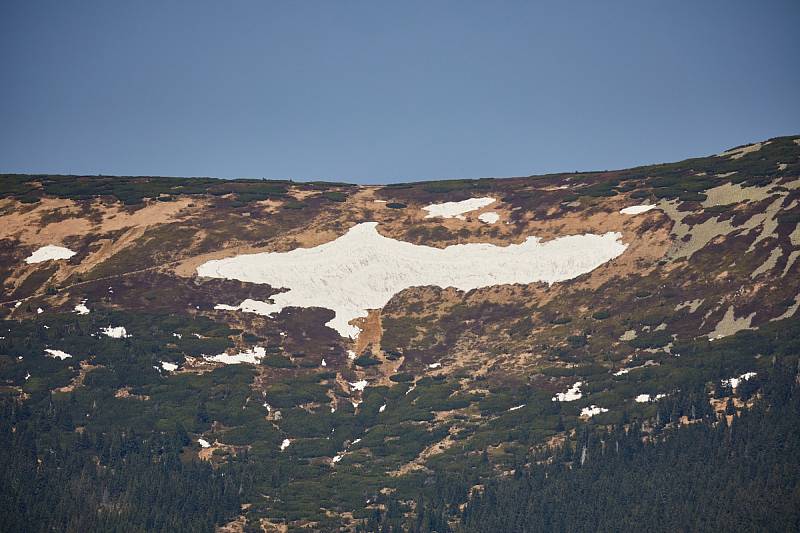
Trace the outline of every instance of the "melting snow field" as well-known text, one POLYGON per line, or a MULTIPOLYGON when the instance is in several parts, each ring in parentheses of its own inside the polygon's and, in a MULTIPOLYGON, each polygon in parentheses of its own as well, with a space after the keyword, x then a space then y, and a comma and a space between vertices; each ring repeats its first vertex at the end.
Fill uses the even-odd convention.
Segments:
POLYGON ((31 264, 38 263, 50 260, 69 259, 77 253, 65 247, 52 245, 48 245, 38 249, 25 259, 26 263, 31 264))
POLYGON ((311 248, 300 248, 284 253, 259 253, 206 262, 196 269, 199 276, 266 284, 276 288, 288 288, 287 292, 274 295, 271 303, 248 299, 235 306, 224 307, 265 315, 277 313, 286 307, 321 307, 333 310, 336 316, 326 324, 345 337, 356 338, 361 330, 348 323, 353 319, 367 316, 367 310, 382 308, 395 294, 409 287, 434 285, 442 288, 451 287, 464 291, 501 284, 544 282, 550 284, 571 279, 590 271, 622 254, 628 246, 621 242, 621 234, 614 232, 598 235, 591 234, 566 236, 543 242, 537 237, 528 237, 525 242, 502 247, 487 243, 474 243, 455 245, 442 249, 414 244, 385 237, 378 233, 376 221, 356 225, 336 240, 311 248))
POLYGON ((651 210, 657 207, 656 205, 638 205, 636 206, 632 206, 621 209, 620 212, 621 214, 634 215, 643 213, 651 210))
POLYGON ((497 199, 490 197, 483 197, 479 198, 473 198, 456 202, 448 202, 437 204, 430 204, 421 208, 429 213, 424 218, 455 218, 464 219, 463 214, 472 211, 480 209, 494 203, 497 199))

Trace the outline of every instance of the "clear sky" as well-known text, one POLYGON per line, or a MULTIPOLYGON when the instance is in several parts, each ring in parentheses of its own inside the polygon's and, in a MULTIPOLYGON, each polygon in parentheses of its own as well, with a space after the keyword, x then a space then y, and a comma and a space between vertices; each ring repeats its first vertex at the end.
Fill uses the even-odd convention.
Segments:
POLYGON ((285 1, 1 0, 0 5, 0 172, 291 178, 375 183, 445 178, 525 175, 558 171, 599 170, 683 159, 774 136, 800 133, 800 0, 585 1, 285 1))

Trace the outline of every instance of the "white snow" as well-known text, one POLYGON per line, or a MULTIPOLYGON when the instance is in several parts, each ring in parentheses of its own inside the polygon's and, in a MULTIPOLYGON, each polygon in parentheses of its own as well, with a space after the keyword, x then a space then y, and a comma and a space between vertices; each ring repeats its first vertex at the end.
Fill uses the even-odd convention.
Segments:
POLYGON ((167 362, 162 361, 160 364, 161 368, 165 370, 166 371, 173 371, 177 370, 178 366, 178 365, 174 363, 167 362))
POLYGON ((624 375, 630 372, 631 370, 631 368, 623 368, 618 371, 613 373, 614 376, 619 376, 624 375))
POLYGON ((177 338, 180 339, 182 338, 182 334, 173 332, 172 335, 177 338))
POLYGON ((447 202, 439 204, 430 204, 421 208, 429 213, 424 218, 434 218, 438 217, 447 218, 455 218, 464 219, 463 214, 472 211, 485 207, 495 202, 497 199, 490 197, 483 197, 479 198, 473 198, 457 202, 447 202))
POLYGON ((640 403, 647 403, 651 401, 656 401, 662 398, 666 397, 666 394, 658 394, 654 395, 646 394, 640 394, 635 398, 635 402, 640 403))
POLYGON ((492 224, 496 223, 499 219, 499 215, 495 212, 486 212, 479 215, 478 218, 480 221, 488 224, 492 224))
POLYGON ((355 352, 351 350, 347 350, 348 358, 348 359, 353 360, 355 360, 357 357, 355 352))
POLYGON ((80 315, 85 315, 90 313, 90 309, 85 305, 87 300, 83 300, 81 303, 77 304, 74 308, 74 312, 75 312, 80 315))
POLYGON ((747 372, 738 377, 731 378, 722 380, 722 384, 730 386, 733 390, 737 388, 741 382, 746 381, 756 376, 758 374, 755 372, 747 372))
POLYGON ((238 306, 239 310, 265 315, 277 313, 286 307, 324 307, 334 311, 336 316, 326 324, 345 337, 356 338, 361 329, 349 323, 355 318, 366 317, 368 309, 381 309, 397 293, 409 287, 433 285, 445 288, 452 287, 463 291, 504 284, 544 282, 550 284, 571 279, 592 270, 623 253, 628 246, 621 242, 621 234, 614 232, 598 235, 591 234, 566 236, 543 242, 538 237, 528 237, 523 243, 500 246, 487 243, 472 243, 449 246, 443 249, 417 245, 384 237, 378 233, 376 221, 356 225, 336 240, 311 248, 300 248, 287 252, 250 254, 206 262, 197 268, 198 276, 231 279, 289 289, 272 297, 272 303, 247 298, 238 306))
POLYGON ((581 411, 580 416, 587 417, 592 417, 592 416, 606 412, 609 410, 606 408, 599 407, 595 405, 592 405, 588 407, 584 407, 581 411))
POLYGON ((427 365, 428 368, 431 369, 435 369, 441 367, 441 363, 437 362, 436 363, 432 363, 427 365))
POLYGON ((321 362, 321 366, 323 367, 327 367, 327 363, 325 359, 323 358, 321 362))
POLYGON ((332 459, 332 463, 337 463, 341 460, 343 456, 341 455, 335 455, 332 459))
POLYGON ((552 401, 568 402, 577 400, 582 397, 582 393, 580 392, 580 388, 584 383, 580 381, 576 381, 565 393, 557 393, 552 399, 552 401))
POLYGON ((387 406, 387 404, 383 404, 379 409, 379 413, 380 413, 384 412, 387 406))
POLYGON ((359 438, 356 438, 358 439, 353 440, 351 444, 351 446, 357 444, 363 439, 359 438))
POLYGON ((38 249, 25 259, 26 264, 32 264, 52 260, 69 259, 77 253, 65 247, 52 245, 48 245, 38 249))
POLYGON ((56 358, 63 360, 67 359, 72 357, 72 355, 60 350, 52 349, 47 349, 43 350, 48 354, 49 357, 56 358))
POLYGON ((266 348, 257 346, 236 354, 231 354, 223 353, 212 356, 204 356, 204 359, 215 362, 227 364, 238 364, 243 363, 258 364, 266 355, 266 348))
POLYGON ((202 438, 199 438, 197 442, 199 443, 202 448, 209 448, 211 445, 208 441, 202 438))
POLYGON ((239 310, 239 306, 233 306, 225 304, 216 304, 214 307, 215 310, 227 310, 234 311, 239 310))
POLYGON ((520 404, 522 405, 515 406, 508 409, 509 412, 518 410, 524 407, 525 407, 526 404, 520 404))
POLYGON ((38 307, 36 311, 37 313, 38 314, 42 314, 44 312, 42 308, 40 306, 39 309, 38 307))
POLYGON ((366 387, 368 384, 367 380, 361 380, 354 382, 350 382, 349 384, 354 391, 363 391, 366 387))
POLYGON ((632 215, 640 214, 651 210, 657 207, 656 205, 638 205, 634 206, 630 206, 622 209, 620 211, 621 214, 632 215))
POLYGON ((113 327, 109 325, 108 327, 101 329, 101 333, 109 337, 114 338, 126 338, 131 336, 128 335, 124 326, 117 326, 113 327))
POLYGON ((283 451, 288 447, 290 446, 291 442, 291 440, 287 438, 283 440, 280 446, 280 450, 283 451))

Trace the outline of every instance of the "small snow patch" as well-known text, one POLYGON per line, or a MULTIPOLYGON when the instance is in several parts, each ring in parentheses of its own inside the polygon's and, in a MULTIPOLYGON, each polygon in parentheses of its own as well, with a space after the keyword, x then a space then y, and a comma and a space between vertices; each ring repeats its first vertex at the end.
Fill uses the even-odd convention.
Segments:
POLYGON ((337 455, 332 458, 332 463, 337 463, 341 460, 343 456, 341 455, 337 455))
POLYGON ((321 362, 321 366, 323 367, 327 367, 327 363, 325 359, 323 358, 321 362))
POLYGON ((620 214, 633 215, 640 214, 651 210, 657 207, 656 205, 639 205, 635 206, 631 206, 624 208, 620 210, 620 214))
POLYGON ((235 354, 231 354, 223 353, 212 356, 204 356, 205 360, 226 364, 238 364, 243 363, 258 364, 266 355, 266 349, 262 347, 252 347, 254 348, 235 354))
POLYGON ((69 259, 77 253, 65 247, 50 245, 48 245, 38 249, 25 259, 26 264, 32 264, 52 260, 69 259))
POLYGON ((430 369, 434 369, 439 368, 441 367, 441 363, 437 362, 428 365, 426 366, 430 369))
POLYGON ((741 375, 740 376, 722 380, 723 385, 729 386, 733 389, 735 389, 744 381, 750 380, 758 374, 755 372, 748 372, 741 375))
POLYGON ((591 406, 582 408, 580 416, 585 417, 589 417, 606 412, 609 410, 606 408, 599 407, 595 405, 591 405, 591 406))
POLYGON ((225 304, 216 304, 214 307, 215 310, 223 310, 236 311, 240 309, 239 306, 233 306, 225 304))
POLYGON ((350 382, 349 384, 354 391, 363 391, 366 387, 368 384, 367 380, 360 380, 356 382, 350 382))
POLYGON ((72 355, 67 353, 60 350, 50 349, 43 350, 48 354, 48 357, 57 358, 63 360, 67 359, 72 357, 72 355))
POLYGON ((81 303, 77 304, 74 308, 74 312, 80 315, 85 315, 90 313, 90 309, 85 305, 87 300, 83 300, 81 303))
POLYGON ((658 394, 654 395, 646 394, 640 394, 635 398, 635 402, 640 403, 647 403, 652 401, 656 401, 665 397, 666 397, 666 394, 658 394))
POLYGON ((578 400, 582 397, 582 393, 580 392, 580 388, 584 382, 578 381, 564 393, 559 393, 555 395, 552 399, 552 401, 566 402, 578 400))
POLYGON ((489 224, 494 224, 499 220, 500 216, 495 212, 487 212, 479 215, 478 218, 480 221, 489 224))
POLYGON ((126 338, 131 336, 127 334, 125 326, 119 326, 113 327, 109 325, 108 327, 101 329, 101 333, 109 337, 114 338, 126 338))
POLYGON ((178 365, 174 363, 166 362, 162 361, 161 363, 160 361, 161 368, 166 371, 173 371, 177 370, 178 366, 178 365))
POLYGON ((202 438, 199 438, 198 441, 197 441, 202 448, 207 448, 211 447, 211 444, 206 440, 202 438))
POLYGON ((620 376, 628 373, 632 370, 629 368, 623 368, 618 371, 613 373, 614 376, 620 376))
POLYGON ((520 404, 522 405, 515 406, 508 409, 509 412, 518 410, 524 407, 525 407, 526 404, 520 404))
POLYGON ((280 446, 280 450, 283 451, 290 446, 291 442, 292 441, 288 438, 283 440, 280 446))
POLYGON ((39 309, 38 307, 36 311, 37 313, 38 314, 42 314, 44 312, 42 308, 40 306, 39 309))
POLYGON ((379 409, 379 413, 380 413, 384 412, 387 406, 387 404, 383 404, 379 409))

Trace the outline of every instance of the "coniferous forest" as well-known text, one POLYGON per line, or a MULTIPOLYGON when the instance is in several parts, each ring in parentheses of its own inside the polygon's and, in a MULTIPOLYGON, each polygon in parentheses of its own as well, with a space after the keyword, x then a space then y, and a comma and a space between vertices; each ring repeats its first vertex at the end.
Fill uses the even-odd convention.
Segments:
MULTIPOLYGON (((531 457, 536 464, 519 467, 510 478, 489 482, 467 503, 461 495, 467 484, 463 478, 438 479, 432 493, 438 496, 420 501, 414 531, 479 533, 502 531, 530 532, 541 531, 800 531, 800 369, 777 360, 768 377, 761 381, 758 396, 750 410, 737 411, 729 401, 726 417, 708 416, 678 427, 674 414, 689 395, 662 404, 655 420, 629 424, 629 428, 585 428, 575 451, 566 445, 555 453, 531 457)), ((368 530, 382 523, 382 516, 375 516, 368 530)), ((739 393, 750 395, 752 389, 739 393)))
POLYGON ((240 509, 241 477, 233 467, 214 469, 207 463, 180 461, 179 452, 189 441, 185 432, 142 435, 122 432, 112 435, 82 433, 76 442, 58 437, 61 432, 75 426, 67 414, 53 404, 38 412, 23 406, 6 404, 0 419, 0 487, 0 531, 208 531, 228 517, 236 514, 240 509))

